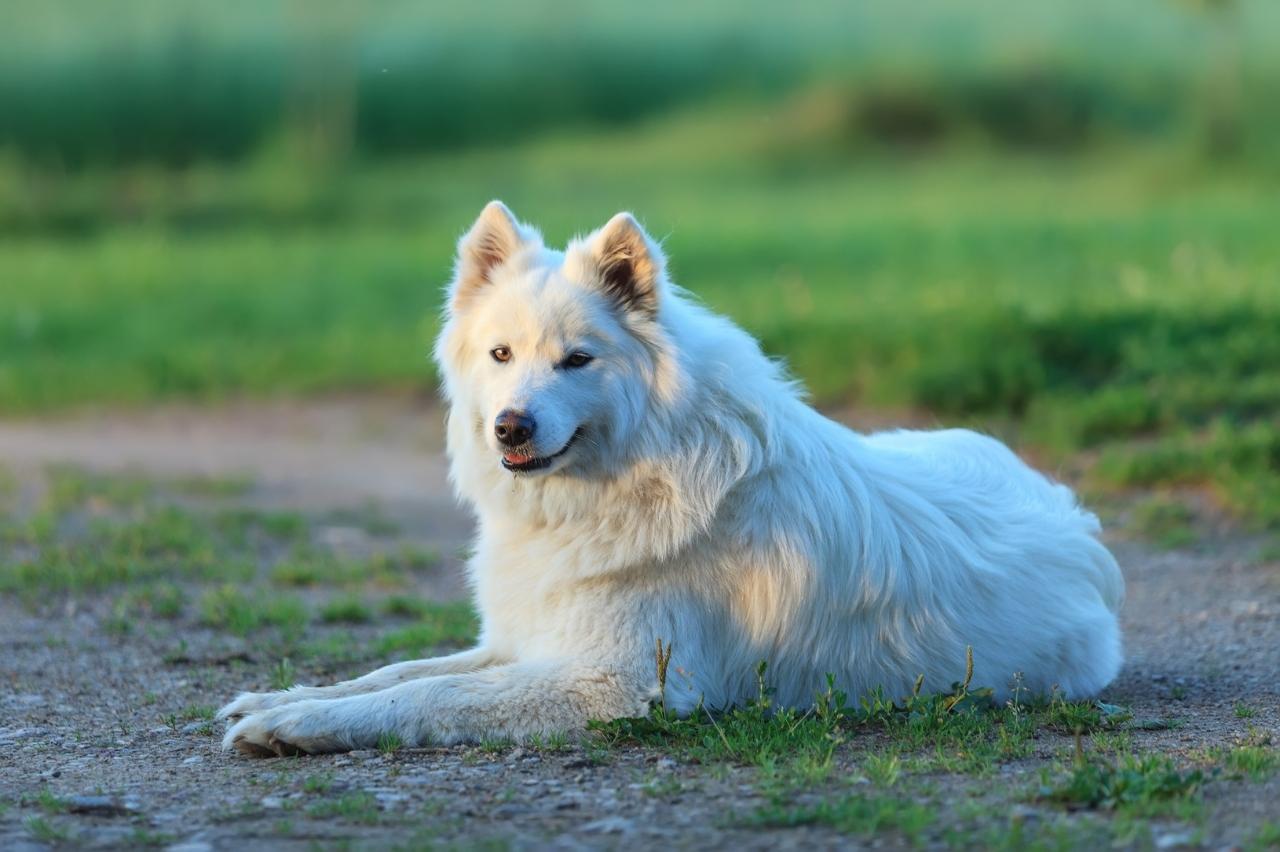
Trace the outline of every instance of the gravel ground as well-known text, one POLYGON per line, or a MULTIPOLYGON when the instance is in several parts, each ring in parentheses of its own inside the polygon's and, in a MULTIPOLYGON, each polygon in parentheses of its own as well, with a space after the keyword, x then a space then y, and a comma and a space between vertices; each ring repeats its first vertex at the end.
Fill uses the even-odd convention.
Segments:
MULTIPOLYGON (((142 624, 125 634, 112 627, 112 594, 40 599, 0 598, 0 848, 168 846, 185 849, 329 847, 788 848, 1021 845, 1023 835, 1069 846, 1243 847, 1263 842, 1268 824, 1280 825, 1280 773, 1241 778, 1222 772, 1205 785, 1198 811, 1127 819, 1093 811, 1070 812, 1034 799, 1039 773, 1069 757, 1072 738, 1043 733, 1032 756, 1002 764, 988 777, 932 772, 913 773, 894 788, 895 797, 926 804, 937 819, 913 837, 896 831, 841 833, 835 826, 746 827, 746 819, 769 801, 755 767, 683 763, 658 749, 572 744, 559 749, 465 747, 255 761, 219 751, 220 727, 183 708, 217 706, 240 690, 268 688, 275 663, 250 640, 203 626, 193 617, 142 624)), ((0 459, 18 479, 18 513, 37 491, 44 466, 53 462, 161 476, 240 473, 252 478, 240 502, 328 519, 334 509, 374 505, 396 524, 395 542, 433 547, 446 557, 412 580, 415 593, 439 599, 461 596, 457 549, 466 542, 469 521, 449 496, 440 449, 440 410, 412 400, 374 399, 82 416, 57 422, 0 422, 0 459)), ((1239 533, 1201 511, 1194 522, 1196 541, 1182 549, 1163 550, 1125 536, 1125 501, 1118 502, 1112 542, 1127 576, 1128 596, 1124 617, 1129 663, 1103 700, 1131 709, 1135 722, 1125 728, 1135 751, 1158 751, 1193 764, 1209 749, 1280 740, 1280 564, 1263 539, 1239 533)), ((836 771, 818 789, 796 793, 798 803, 871 788, 861 762, 878 747, 872 734, 839 749, 836 771)), ((300 661, 299 679, 319 681, 361 673, 379 662, 357 652, 354 659, 300 661)), ((342 628, 357 648, 380 628, 373 624, 342 628)), ((317 623, 307 635, 320 638, 341 628, 317 623)), ((360 531, 330 526, 326 534, 360 537, 360 531)))

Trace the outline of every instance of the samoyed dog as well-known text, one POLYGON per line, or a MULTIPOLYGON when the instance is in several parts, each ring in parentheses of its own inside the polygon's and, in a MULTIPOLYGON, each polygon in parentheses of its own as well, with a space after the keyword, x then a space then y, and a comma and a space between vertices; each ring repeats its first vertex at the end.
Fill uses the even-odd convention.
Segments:
POLYGON ((456 490, 475 510, 478 529, 469 571, 482 626, 477 647, 450 656, 398 663, 337 685, 241 696, 220 711, 232 723, 223 744, 254 756, 371 748, 386 734, 410 745, 574 731, 590 721, 643 714, 659 692, 654 650, 657 640, 673 650, 663 691, 669 709, 724 708, 755 695, 757 664, 766 661, 778 705, 809 706, 829 674, 852 697, 880 687, 890 696, 906 696, 920 675, 925 690, 944 690, 964 677, 967 649, 972 648, 973 682, 1006 695, 1012 682, 1032 692, 1090 697, 1114 679, 1121 662, 1122 573, 1098 537, 1100 525, 1065 486, 1051 482, 990 437, 963 430, 859 434, 821 416, 749 335, 701 306, 667 279, 661 250, 625 212, 559 253, 495 200, 461 240, 436 353, 449 405, 448 446, 456 490))

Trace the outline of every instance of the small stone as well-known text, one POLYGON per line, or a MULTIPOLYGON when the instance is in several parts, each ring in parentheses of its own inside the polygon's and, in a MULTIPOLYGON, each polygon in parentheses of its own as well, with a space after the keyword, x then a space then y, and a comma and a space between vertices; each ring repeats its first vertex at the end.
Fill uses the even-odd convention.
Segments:
POLYGON ((120 816, 129 814, 135 810, 129 803, 109 796, 98 796, 81 795, 69 797, 66 801, 67 810, 72 813, 96 815, 101 816, 120 816))
POLYGON ((261 807, 266 810, 277 810, 283 807, 283 801, 281 798, 273 796, 262 797, 260 801, 261 807))
POLYGON ((373 749, 366 749, 353 751, 349 753, 351 758, 358 761, 367 761, 377 759, 381 757, 381 753, 373 749))
POLYGON ((508 758, 513 761, 519 760, 524 757, 527 753, 525 749, 521 747, 517 747, 508 753, 508 758))
POLYGON ((529 806, 515 803, 504 803, 493 808, 490 812, 491 817, 497 819, 510 819, 525 816, 531 813, 533 809, 529 806))
POLYGON ((1196 845, 1196 841, 1194 833, 1190 832, 1177 832, 1159 835, 1156 839, 1155 844, 1157 849, 1175 849, 1189 847, 1196 845))
POLYGON ((634 824, 631 820, 618 816, 610 816, 584 824, 580 830, 586 833, 619 834, 630 833, 634 831, 634 824))
POLYGON ((193 765, 202 763, 204 759, 202 755, 194 755, 186 758, 181 762, 185 765, 193 765))
POLYGON ((420 775, 407 775, 401 776, 396 780, 401 784, 411 786, 425 786, 433 783, 433 779, 427 775, 424 774, 420 775))

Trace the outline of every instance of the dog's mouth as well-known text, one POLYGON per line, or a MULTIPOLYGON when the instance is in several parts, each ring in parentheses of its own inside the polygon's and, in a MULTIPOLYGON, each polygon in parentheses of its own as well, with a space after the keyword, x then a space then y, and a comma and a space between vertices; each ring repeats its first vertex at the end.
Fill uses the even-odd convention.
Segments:
POLYGON ((553 454, 541 457, 512 452, 503 453, 501 462, 504 468, 513 472, 530 472, 547 468, 557 459, 565 455, 574 445, 584 430, 580 426, 561 449, 553 454))

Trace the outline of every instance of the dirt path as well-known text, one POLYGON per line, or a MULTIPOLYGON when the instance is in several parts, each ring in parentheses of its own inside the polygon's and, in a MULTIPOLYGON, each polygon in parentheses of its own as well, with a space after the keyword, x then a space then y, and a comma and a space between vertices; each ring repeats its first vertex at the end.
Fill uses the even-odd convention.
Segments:
MULTIPOLYGON (((825 847, 851 844, 986 845, 1016 822, 1068 842, 1217 847, 1253 842, 1280 813, 1280 779, 1275 772, 1212 781, 1196 814, 1158 814, 1130 829, 1093 813, 1071 814, 1027 799, 1040 773, 1071 752, 1069 737, 1038 737, 1034 755, 998 766, 995 779, 926 770, 895 788, 938 811, 952 832, 849 834, 827 824, 763 829, 743 827, 742 818, 766 802, 754 768, 686 765, 651 749, 617 749, 606 755, 573 744, 561 750, 454 748, 256 762, 222 754, 202 713, 240 689, 268 687, 273 660, 248 639, 211 628, 193 614, 120 629, 118 589, 72 595, 4 593, 0 611, 0 848, 159 845, 191 850, 262 845, 288 848, 335 844, 426 848, 438 843, 531 847, 825 847)), ((470 520, 451 497, 441 450, 441 410, 411 400, 351 399, 78 417, 58 422, 0 422, 0 460, 18 482, 14 516, 31 511, 50 463, 166 480, 197 475, 246 478, 237 505, 327 519, 333 511, 373 506, 395 531, 367 535, 366 549, 410 543, 445 555, 434 569, 412 580, 413 592, 445 597, 463 594, 456 551, 467 542, 470 520)), ((1125 537, 1123 523, 1110 536, 1127 576, 1127 667, 1104 699, 1130 708, 1141 724, 1125 731, 1135 751, 1158 750, 1184 762, 1242 743, 1280 742, 1280 562, 1258 554, 1262 541, 1204 522, 1193 545, 1162 551, 1125 537)), ((367 670, 372 654, 300 659, 298 677, 319 680, 367 670)), ((377 619, 343 628, 315 622, 308 633, 361 647, 378 633, 377 619)), ((839 785, 867 784, 856 749, 837 757, 839 785)), ((21 547, 0 539, 1 562, 22 558, 21 547)))
POLYGON ((176 407, 128 414, 98 413, 58 422, 0 421, 0 461, 25 474, 49 464, 72 464, 99 471, 135 471, 154 476, 245 476, 254 483, 249 502, 262 506, 317 511, 375 502, 414 537, 453 549, 467 542, 470 516, 455 502, 447 480, 447 465, 443 455, 444 412, 434 403, 374 397, 295 403, 252 403, 209 409, 176 407))

